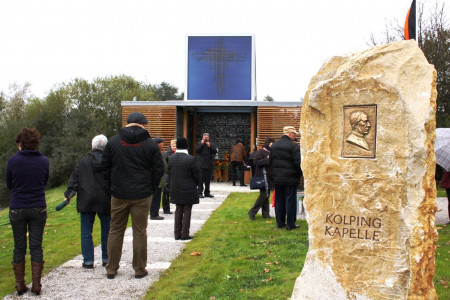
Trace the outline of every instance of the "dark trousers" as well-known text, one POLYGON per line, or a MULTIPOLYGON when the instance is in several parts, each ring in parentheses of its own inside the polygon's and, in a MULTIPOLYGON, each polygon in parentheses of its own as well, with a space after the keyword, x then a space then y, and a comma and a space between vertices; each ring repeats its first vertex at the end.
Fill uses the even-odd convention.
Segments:
POLYGON ((169 192, 163 192, 162 195, 162 204, 164 213, 166 213, 170 212, 170 197, 169 192))
POLYGON ((448 200, 448 213, 450 219, 450 188, 447 188, 446 191, 447 196, 448 200))
POLYGON ((41 263, 43 262, 43 255, 42 244, 44 228, 46 223, 47 213, 46 207, 41 207, 37 208, 10 209, 9 215, 14 239, 14 252, 13 260, 16 264, 24 262, 27 248, 27 231, 29 234, 29 244, 31 259, 32 262, 41 263))
POLYGON ((82 252, 83 260, 85 264, 94 264, 94 245, 92 235, 93 229, 93 225, 95 221, 95 217, 97 213, 100 220, 101 228, 101 240, 102 260, 103 264, 108 262, 107 245, 110 226, 111 217, 109 213, 81 212, 80 214, 81 236, 81 248, 82 252))
POLYGON ((231 163, 232 167, 232 179, 233 185, 235 185, 236 177, 237 174, 235 173, 239 172, 239 178, 241 187, 243 184, 244 186, 244 167, 243 162, 232 161, 231 163))
POLYGON ((204 195, 206 195, 210 194, 210 185, 211 173, 211 169, 201 168, 200 169, 200 174, 198 190, 199 194, 202 194, 204 190, 204 195), (203 186, 204 184, 204 188, 203 186))
POLYGON ((160 205, 161 201, 161 197, 162 189, 160 188, 156 188, 152 196, 152 199, 150 207, 150 216, 153 217, 157 217, 159 214, 160 205))
POLYGON ((275 185, 275 207, 276 219, 278 227, 285 226, 290 227, 294 227, 296 222, 297 198, 297 185, 275 185))
POLYGON ((267 195, 265 189, 260 189, 260 193, 252 208, 248 211, 253 216, 257 214, 258 211, 261 207, 262 216, 265 217, 269 217, 270 206, 269 201, 270 192, 269 190, 269 195, 267 195))
POLYGON ((176 239, 181 238, 187 238, 189 235, 190 224, 191 218, 192 204, 186 205, 181 205, 177 204, 174 219, 174 236, 176 239))

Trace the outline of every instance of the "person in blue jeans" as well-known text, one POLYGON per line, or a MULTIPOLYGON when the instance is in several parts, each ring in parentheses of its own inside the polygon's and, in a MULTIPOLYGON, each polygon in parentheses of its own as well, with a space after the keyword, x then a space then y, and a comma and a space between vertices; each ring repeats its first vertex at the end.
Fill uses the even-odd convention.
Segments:
POLYGON ((93 227, 96 215, 99 217, 101 226, 101 235, 102 265, 105 266, 108 261, 107 244, 110 227, 111 196, 107 188, 107 184, 101 164, 103 151, 107 142, 107 138, 103 135, 98 135, 93 138, 92 143, 92 152, 80 160, 69 179, 68 186, 64 194, 66 200, 71 198, 77 193, 77 210, 80 214, 81 236, 81 247, 83 259, 82 267, 89 269, 94 268, 94 245, 92 237, 93 227))
POLYGON ((16 283, 16 290, 19 296, 29 290, 24 281, 25 269, 25 257, 27 249, 27 231, 28 237, 31 260, 32 278, 32 286, 31 291, 37 295, 41 293, 41 277, 44 264, 42 244, 44 228, 46 223, 47 215, 45 193, 45 187, 48 181, 49 175, 49 159, 37 150, 40 140, 40 136, 37 130, 25 127, 18 132, 16 137, 16 141, 19 151, 13 156, 8 159, 6 170, 6 185, 11 191, 11 195, 9 207, 9 212, 10 222, 13 233, 14 243, 13 266, 16 283))

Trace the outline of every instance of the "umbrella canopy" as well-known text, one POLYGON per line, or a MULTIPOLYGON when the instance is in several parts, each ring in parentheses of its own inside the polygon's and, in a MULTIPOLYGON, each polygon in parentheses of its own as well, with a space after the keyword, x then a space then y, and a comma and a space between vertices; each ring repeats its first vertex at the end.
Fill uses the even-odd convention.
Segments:
POLYGON ((435 148, 437 164, 438 164, 442 167, 447 171, 450 171, 450 128, 437 128, 436 131, 436 135, 435 148))

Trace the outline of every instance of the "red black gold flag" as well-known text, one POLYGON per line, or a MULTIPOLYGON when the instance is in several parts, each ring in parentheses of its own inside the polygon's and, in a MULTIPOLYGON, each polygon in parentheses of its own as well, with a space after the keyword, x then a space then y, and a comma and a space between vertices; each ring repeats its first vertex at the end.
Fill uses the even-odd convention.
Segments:
POLYGON ((405 22, 404 30, 405 40, 414 39, 416 39, 416 0, 413 0, 410 8, 407 15, 405 22))

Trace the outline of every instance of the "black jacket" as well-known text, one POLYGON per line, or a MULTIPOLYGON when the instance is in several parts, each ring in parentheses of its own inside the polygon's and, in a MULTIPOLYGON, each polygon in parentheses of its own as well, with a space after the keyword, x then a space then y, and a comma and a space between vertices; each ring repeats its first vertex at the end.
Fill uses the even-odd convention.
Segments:
POLYGON ((270 167, 269 151, 264 148, 263 148, 259 150, 258 150, 254 156, 253 161, 255 172, 254 176, 257 177, 263 177, 263 168, 267 169, 266 170, 266 177, 267 175, 269 189, 274 189, 274 185, 273 170, 271 165, 270 167))
POLYGON ((204 143, 198 142, 195 150, 197 154, 196 158, 198 167, 200 168, 207 169, 211 169, 213 166, 213 162, 214 156, 217 152, 217 150, 215 146, 210 142, 210 147, 209 147, 204 143))
POLYGON ((301 177, 302 173, 300 166, 300 149, 297 143, 293 142, 288 136, 284 135, 272 145, 270 153, 270 164, 273 168, 274 180, 275 185, 298 185, 301 177))
POLYGON ((169 157, 169 169, 170 195, 171 203, 182 205, 191 204, 199 204, 199 196, 197 188, 199 181, 199 170, 196 165, 195 158, 189 154, 177 152, 169 157))
POLYGON ((156 142, 151 138, 146 130, 138 126, 122 127, 119 134, 110 138, 105 148, 103 155, 102 165, 106 173, 112 195, 117 198, 124 199, 141 199, 150 196, 159 184, 164 172, 164 167, 160 150, 156 142))
POLYGON ((101 164, 102 160, 102 152, 99 150, 95 150, 80 160, 73 172, 69 180, 67 189, 64 194, 67 199, 72 192, 77 193, 77 212, 91 212, 109 214, 111 209, 110 201, 111 197, 106 185, 106 181, 101 164))

